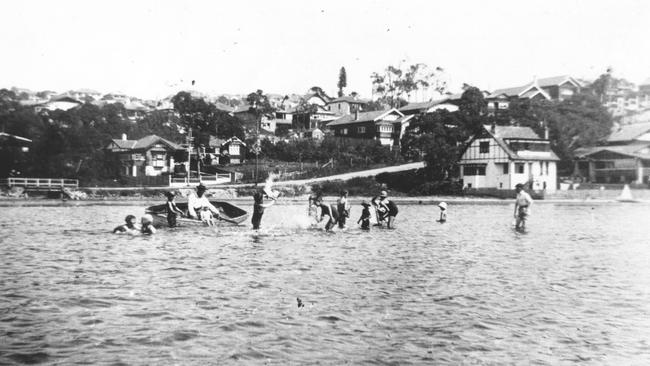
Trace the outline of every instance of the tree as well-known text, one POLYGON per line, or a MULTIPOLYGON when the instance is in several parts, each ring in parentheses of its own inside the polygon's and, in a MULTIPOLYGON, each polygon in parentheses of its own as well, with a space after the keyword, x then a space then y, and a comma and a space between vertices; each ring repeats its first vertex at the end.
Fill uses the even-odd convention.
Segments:
POLYGON ((399 107, 400 101, 409 98, 414 91, 425 89, 431 87, 441 95, 446 89, 446 82, 441 79, 442 68, 438 67, 434 71, 430 71, 427 65, 422 63, 417 63, 404 68, 400 66, 395 66, 389 65, 383 72, 370 74, 373 86, 373 95, 377 96, 379 100, 387 101, 393 107, 399 107))
POLYGON ((343 90, 347 85, 347 80, 346 71, 344 67, 341 67, 339 74, 339 80, 337 84, 338 89, 338 97, 342 97, 344 94, 343 95, 343 90))

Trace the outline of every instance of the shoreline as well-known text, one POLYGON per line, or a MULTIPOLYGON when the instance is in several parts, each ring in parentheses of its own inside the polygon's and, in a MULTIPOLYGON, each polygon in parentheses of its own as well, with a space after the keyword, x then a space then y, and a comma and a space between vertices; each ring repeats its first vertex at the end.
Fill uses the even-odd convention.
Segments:
MULTIPOLYGON (((70 200, 39 198, 15 198, 1 197, 0 202, 0 207, 52 207, 67 206, 71 207, 78 206, 149 206, 164 203, 164 198, 139 198, 131 197, 119 199, 113 198, 94 198, 79 200, 70 200)), ((481 205, 495 204, 500 205, 510 205, 515 203, 513 199, 465 197, 441 196, 428 196, 424 197, 390 197, 390 199, 400 204, 413 205, 435 205, 443 201, 449 204, 466 205, 470 204, 481 205)), ((650 200, 638 200, 634 202, 620 202, 614 199, 547 199, 545 200, 536 200, 534 204, 562 204, 585 205, 620 204, 626 203, 650 204, 650 200)), ((307 205, 308 195, 303 196, 279 198, 275 205, 307 205)), ((228 201, 240 206, 252 205, 254 200, 250 197, 228 198, 210 197, 214 200, 228 201)), ((355 196, 348 199, 355 206, 371 198, 355 196)), ((325 196, 324 200, 328 202, 335 202, 338 196, 325 196)), ((179 199, 178 202, 185 202, 185 199, 179 199)))

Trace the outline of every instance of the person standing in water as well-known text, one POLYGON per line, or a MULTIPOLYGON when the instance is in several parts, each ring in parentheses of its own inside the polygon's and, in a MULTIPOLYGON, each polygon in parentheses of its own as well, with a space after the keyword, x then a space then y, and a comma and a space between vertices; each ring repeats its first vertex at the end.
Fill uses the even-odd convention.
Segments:
POLYGON ((440 202, 438 206, 440 209, 440 217, 438 221, 437 219, 437 222, 442 223, 446 222, 447 218, 447 206, 446 202, 440 202))
POLYGON ((532 197, 523 189, 524 185, 520 183, 515 185, 515 189, 517 194, 515 202, 514 214, 515 220, 515 230, 525 230, 526 221, 530 213, 530 206, 532 205, 533 201, 532 197))
POLYGON ((339 198, 337 202, 337 209, 339 214, 338 225, 341 229, 345 228, 346 221, 350 214, 350 205, 348 201, 348 191, 344 189, 341 193, 339 198))
POLYGON ((168 227, 177 227, 177 218, 180 214, 181 218, 184 214, 177 206, 174 200, 175 196, 174 192, 165 192, 168 200, 166 204, 168 227))
POLYGON ((364 230, 369 230, 370 228, 370 218, 371 214, 369 209, 370 205, 368 202, 364 201, 361 204, 363 207, 361 216, 357 222, 358 223, 356 224, 361 223, 361 229, 364 230))
POLYGON ((330 231, 333 226, 337 223, 339 216, 337 208, 335 205, 330 205, 323 203, 322 197, 318 197, 315 202, 317 208, 320 208, 320 217, 317 222, 321 222, 327 220, 325 227, 325 231, 330 231))
POLYGON ((380 195, 379 206, 383 207, 386 211, 387 221, 387 228, 394 228, 394 224, 395 218, 398 212, 397 205, 392 201, 388 199, 386 191, 381 191, 380 195))
POLYGON ((264 198, 265 194, 262 190, 257 190, 253 196, 254 200, 253 213, 251 222, 254 230, 258 230, 260 227, 262 217, 265 209, 271 206, 275 203, 275 198, 266 196, 272 200, 270 203, 264 204, 264 198))

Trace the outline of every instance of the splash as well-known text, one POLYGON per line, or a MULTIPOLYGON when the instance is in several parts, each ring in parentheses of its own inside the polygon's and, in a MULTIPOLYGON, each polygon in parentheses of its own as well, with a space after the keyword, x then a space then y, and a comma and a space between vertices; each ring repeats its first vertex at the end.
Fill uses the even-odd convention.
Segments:
POLYGON ((275 191, 272 190, 273 184, 273 180, 278 176, 272 173, 269 173, 269 175, 266 180, 265 183, 263 190, 266 195, 270 198, 275 199, 279 196, 279 192, 275 191))

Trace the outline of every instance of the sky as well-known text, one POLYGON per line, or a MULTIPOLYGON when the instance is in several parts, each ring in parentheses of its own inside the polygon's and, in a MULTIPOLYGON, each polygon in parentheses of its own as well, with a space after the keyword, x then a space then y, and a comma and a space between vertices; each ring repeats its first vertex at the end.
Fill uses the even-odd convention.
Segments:
POLYGON ((564 75, 593 80, 611 65, 616 76, 638 83, 650 77, 650 2, 630 0, 604 1, 549 0, 541 1, 371 1, 249 1, 241 0, 228 3, 213 1, 59 1, 4 1, 0 15, 0 88, 18 87, 62 92, 73 89, 88 88, 103 92, 121 92, 144 98, 160 98, 191 88, 208 93, 246 94, 259 89, 269 93, 305 93, 311 86, 320 86, 330 94, 335 94, 340 67, 346 67, 348 92, 355 91, 367 98, 371 93, 370 73, 383 71, 387 66, 423 63, 432 68, 441 67, 452 92, 457 92, 464 82, 488 90, 526 84, 535 78, 564 75))

